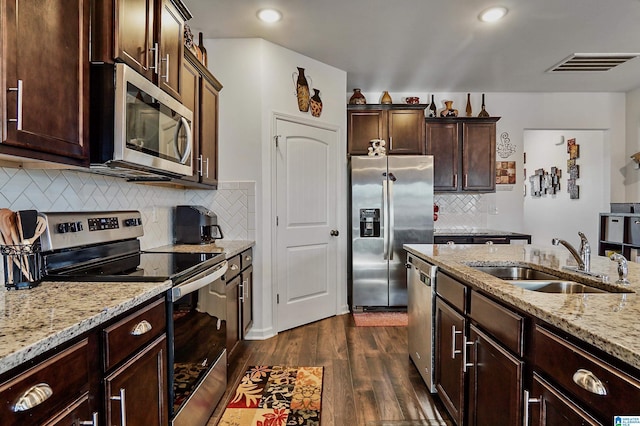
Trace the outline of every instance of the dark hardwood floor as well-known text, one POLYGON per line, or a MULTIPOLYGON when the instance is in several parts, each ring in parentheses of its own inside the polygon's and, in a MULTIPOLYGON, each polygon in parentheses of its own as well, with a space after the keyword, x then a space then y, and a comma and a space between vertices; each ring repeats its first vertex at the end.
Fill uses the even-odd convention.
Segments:
POLYGON ((450 424, 442 420, 440 403, 432 398, 415 367, 407 354, 407 327, 356 327, 350 313, 330 318, 281 333, 275 337, 262 341, 242 341, 236 349, 229 367, 229 383, 225 395, 207 425, 215 426, 241 377, 250 365, 324 366, 322 406, 322 426, 414 426, 450 424))

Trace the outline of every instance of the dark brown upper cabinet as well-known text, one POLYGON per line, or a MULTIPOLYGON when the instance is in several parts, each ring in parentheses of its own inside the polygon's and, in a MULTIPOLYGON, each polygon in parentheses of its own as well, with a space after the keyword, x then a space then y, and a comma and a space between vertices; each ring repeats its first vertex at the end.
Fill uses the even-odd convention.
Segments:
POLYGON ((347 150, 350 155, 367 155, 371 139, 385 139, 387 154, 412 154, 417 155, 425 153, 425 136, 424 111, 427 105, 415 104, 367 104, 363 105, 348 105, 347 109, 348 123, 347 150))
POLYGON ((184 22, 192 17, 182 2, 178 0, 95 0, 95 10, 92 21, 92 62, 112 62, 116 60, 124 62, 179 100, 181 99, 183 45, 184 22))
POLYGON ((496 156, 496 123, 501 117, 478 118, 473 116, 463 118, 426 118, 426 138, 427 154, 434 155, 434 192, 495 192, 496 156))
POLYGON ((22 159, 27 158, 80 166, 88 166, 89 94, 89 44, 90 0, 46 2, 46 6, 40 2, 12 0, 0 3, 0 23, 3 53, 0 57, 0 82, 3 94, 0 98, 2 117, 0 153, 22 159))

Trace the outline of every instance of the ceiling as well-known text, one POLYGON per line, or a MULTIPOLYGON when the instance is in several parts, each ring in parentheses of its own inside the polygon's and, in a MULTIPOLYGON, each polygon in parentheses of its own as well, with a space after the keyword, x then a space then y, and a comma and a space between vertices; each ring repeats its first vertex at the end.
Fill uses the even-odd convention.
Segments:
POLYGON ((423 92, 624 92, 640 87, 640 57, 605 72, 577 72, 547 73, 548 69, 574 53, 640 53, 640 0, 499 0, 495 3, 483 0, 184 0, 194 17, 188 22, 195 34, 201 30, 206 38, 262 38, 347 72, 347 89, 358 87, 364 91, 423 92), (510 11, 502 21, 492 24, 482 23, 476 18, 481 11, 496 4, 506 6, 510 11), (283 20, 276 24, 263 24, 256 19, 256 11, 264 7, 275 7, 283 13, 283 20))

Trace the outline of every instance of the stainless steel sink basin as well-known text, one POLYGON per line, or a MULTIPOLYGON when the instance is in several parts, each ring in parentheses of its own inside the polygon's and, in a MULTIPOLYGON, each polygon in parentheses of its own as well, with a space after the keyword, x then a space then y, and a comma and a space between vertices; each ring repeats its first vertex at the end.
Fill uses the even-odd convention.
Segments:
POLYGON ((627 291, 612 286, 610 290, 588 285, 563 278, 547 272, 537 270, 527 266, 479 265, 480 266, 468 265, 475 269, 506 281, 511 284, 527 290, 548 293, 562 293, 566 294, 583 293, 623 293, 627 291))

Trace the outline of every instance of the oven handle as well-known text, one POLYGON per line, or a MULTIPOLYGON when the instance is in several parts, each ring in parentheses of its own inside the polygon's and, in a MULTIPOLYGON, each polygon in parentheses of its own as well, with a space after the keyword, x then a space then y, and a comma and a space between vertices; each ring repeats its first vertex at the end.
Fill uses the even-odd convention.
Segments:
POLYGON ((192 281, 188 281, 184 283, 172 288, 169 293, 171 303, 176 301, 185 295, 198 290, 212 283, 224 275, 228 268, 228 262, 225 260, 215 266, 210 273, 201 278, 192 281))

